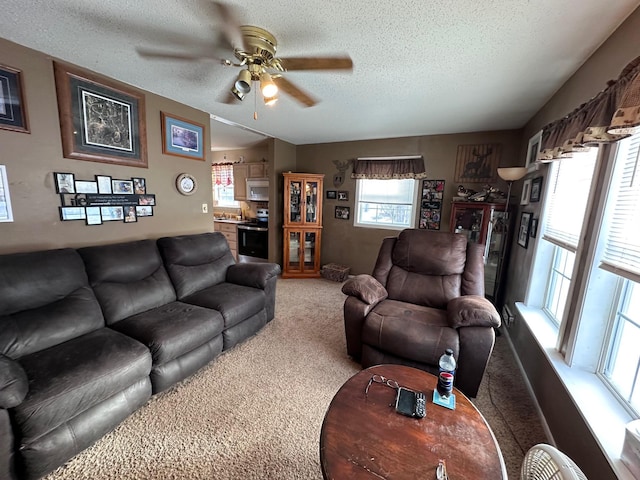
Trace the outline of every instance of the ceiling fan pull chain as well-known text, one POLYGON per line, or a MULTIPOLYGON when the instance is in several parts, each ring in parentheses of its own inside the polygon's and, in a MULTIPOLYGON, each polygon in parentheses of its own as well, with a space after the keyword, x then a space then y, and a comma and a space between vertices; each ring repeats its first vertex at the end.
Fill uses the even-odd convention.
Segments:
POLYGON ((257 95, 255 87, 254 90, 254 119, 256 122, 258 118, 257 109, 257 95))

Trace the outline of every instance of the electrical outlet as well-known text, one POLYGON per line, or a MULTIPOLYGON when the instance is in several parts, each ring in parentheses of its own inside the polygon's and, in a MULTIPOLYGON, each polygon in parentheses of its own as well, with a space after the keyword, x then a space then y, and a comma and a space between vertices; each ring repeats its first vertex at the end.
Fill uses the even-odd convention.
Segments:
POLYGON ((202 213, 208 213, 208 205, 207 203, 203 203, 202 206, 202 213))

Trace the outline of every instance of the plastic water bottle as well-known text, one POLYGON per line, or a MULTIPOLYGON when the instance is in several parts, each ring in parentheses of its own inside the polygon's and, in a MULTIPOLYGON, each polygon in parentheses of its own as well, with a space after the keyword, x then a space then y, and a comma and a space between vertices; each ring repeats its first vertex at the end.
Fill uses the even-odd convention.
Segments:
POLYGON ((439 372, 437 388, 438 393, 443 397, 447 397, 452 393, 456 364, 452 349, 446 349, 445 353, 439 358, 439 372))

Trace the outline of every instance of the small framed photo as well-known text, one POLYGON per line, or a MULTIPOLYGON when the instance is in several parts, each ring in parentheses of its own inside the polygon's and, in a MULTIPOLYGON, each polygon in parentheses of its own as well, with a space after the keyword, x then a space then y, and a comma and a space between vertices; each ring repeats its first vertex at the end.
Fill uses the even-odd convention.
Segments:
POLYGON ((536 163, 541 148, 542 130, 541 130, 533 136, 532 136, 528 143, 528 147, 526 160, 525 167, 529 168, 536 163))
POLYGON ((75 180, 75 189, 76 193, 98 193, 98 185, 96 181, 87 181, 75 180))
POLYGON ((161 112, 161 123, 163 143, 162 144, 162 150, 164 154, 173 155, 198 160, 204 160, 204 126, 179 117, 174 116, 161 112))
POLYGON ((518 232, 518 244, 526 249, 528 246, 529 236, 532 214, 531 212, 522 212, 521 217, 520 224, 518 232))
POLYGON ((153 206, 147 205, 138 205, 140 206, 136 206, 136 216, 139 217, 144 217, 153 216, 153 206))
POLYGON ((326 199, 331 200, 335 200, 337 197, 337 191, 333 190, 327 190, 326 193, 326 199))
POLYGON ((112 194, 134 194, 133 185, 133 180, 112 180, 112 194))
POLYGON ((141 205, 155 206, 156 204, 155 195, 153 194, 149 194, 147 195, 140 195, 138 198, 138 204, 141 205))
POLYGON ((123 221, 124 217, 123 208, 122 206, 104 206, 100 207, 101 211, 101 216, 103 221, 123 221))
POLYGON ((543 177, 541 176, 533 179, 531 183, 530 199, 529 197, 530 202, 537 202, 540 200, 541 192, 543 177))
POLYGON ((531 179, 528 179, 524 181, 523 186, 520 203, 520 205, 528 205, 530 196, 532 181, 531 179))
POLYGON ((96 181, 98 185, 98 194, 112 194, 112 177, 103 175, 96 175, 96 181))
POLYGON ((130 223, 137 222, 136 207, 137 206, 125 206, 124 209, 124 219, 123 219, 125 223, 130 223))
POLYGON ((339 191, 337 192, 338 196, 338 200, 343 201, 348 201, 349 197, 348 195, 348 191, 339 191))
POLYGON ((102 224, 102 219, 100 207, 86 207, 86 225, 98 225, 102 224))
POLYGON ((132 179, 133 182, 134 194, 146 194, 146 178, 134 177, 132 179))
POLYGON ((350 207, 335 206, 335 217, 336 219, 349 220, 350 216, 350 207))
POLYGON ((76 193, 75 188, 75 179, 74 174, 70 173, 54 172, 55 183, 56 189, 56 193, 66 194, 67 193, 76 193))
POLYGON ((530 236, 533 238, 535 238, 537 234, 538 224, 538 219, 536 218, 531 219, 530 236))
POLYGON ((59 207, 60 214, 60 218, 62 221, 85 220, 86 216, 85 207, 59 207))
POLYGON ((4 65, 0 65, 0 128, 17 132, 26 133, 30 133, 27 123, 27 118, 23 84, 21 71, 4 65))

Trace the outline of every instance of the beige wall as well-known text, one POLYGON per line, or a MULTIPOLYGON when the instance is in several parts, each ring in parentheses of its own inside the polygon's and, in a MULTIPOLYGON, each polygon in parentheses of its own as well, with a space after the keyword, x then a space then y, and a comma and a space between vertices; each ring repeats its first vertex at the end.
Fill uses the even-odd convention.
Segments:
MULTIPOLYGON (((371 273, 383 237, 397 235, 396 230, 357 228, 353 227, 355 180, 350 178, 351 167, 347 172, 343 185, 337 187, 333 185, 333 175, 338 172, 333 160, 343 161, 366 156, 411 155, 416 154, 423 155, 429 179, 444 179, 446 183, 442 217, 441 230, 448 231, 452 197, 454 196, 458 185, 454 180, 457 149, 459 145, 494 143, 501 144, 500 165, 505 166, 524 165, 524 160, 520 155, 520 144, 523 133, 519 130, 482 132, 447 135, 440 135, 320 144, 297 146, 297 170, 303 172, 325 174, 324 190, 345 190, 349 192, 349 202, 324 199, 323 212, 323 232, 321 261, 323 265, 332 262, 350 266, 352 274, 371 273), (351 219, 347 221, 334 218, 335 206, 344 206, 351 207, 351 219)), ((498 179, 493 185, 506 192, 506 184, 498 179)), ((465 184, 465 187, 481 190, 482 184, 465 184)))
MULTIPOLYGON (((509 334, 558 447, 574 459, 589 478, 606 479, 616 478, 608 462, 584 421, 580 412, 569 395, 530 331, 519 317, 509 330, 509 334)), ((640 54, 640 9, 637 9, 584 64, 531 120, 525 127, 521 148, 522 156, 526 150, 528 139, 545 125, 567 114, 605 88, 607 80, 615 79, 626 65, 640 54)), ((509 303, 523 300, 526 291, 528 274, 530 270, 535 239, 531 239, 528 250, 515 245, 512 249, 507 285, 506 298, 509 303)), ((540 203, 528 205, 525 210, 534 212, 534 219, 539 216, 540 203)), ((529 176, 547 175, 547 169, 543 168, 529 176)), ((578 403, 589 399, 577 399, 578 403)))
POLYGON ((178 234, 198 233, 213 230, 211 216, 201 213, 203 203, 212 206, 210 165, 209 114, 145 92, 148 159, 148 168, 118 166, 102 163, 67 159, 62 156, 62 149, 52 59, 40 53, 0 39, 0 63, 22 71, 30 134, 0 130, 0 164, 6 165, 14 218, 14 223, 0 223, 0 253, 110 243, 178 234), (110 222, 96 226, 86 226, 83 221, 60 222, 58 210, 61 201, 55 191, 53 176, 55 171, 75 173, 76 179, 92 180, 97 173, 118 178, 144 177, 147 181, 147 191, 156 195, 157 206, 152 217, 141 218, 135 223, 110 222), (160 110, 205 125, 205 162, 162 154, 160 110), (179 194, 175 187, 175 179, 182 172, 191 173, 197 180, 199 187, 196 193, 189 197, 179 194))

